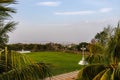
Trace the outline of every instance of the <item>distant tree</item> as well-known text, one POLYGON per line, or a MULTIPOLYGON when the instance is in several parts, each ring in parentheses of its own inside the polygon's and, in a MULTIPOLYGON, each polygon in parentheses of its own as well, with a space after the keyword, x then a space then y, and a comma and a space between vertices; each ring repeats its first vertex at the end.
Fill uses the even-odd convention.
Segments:
POLYGON ((101 32, 96 34, 95 39, 100 43, 103 45, 106 44, 106 41, 105 41, 107 37, 107 33, 104 31, 101 32))
POLYGON ((88 43, 86 42, 81 42, 81 44, 80 42, 78 46, 77 44, 77 50, 81 51, 81 48, 84 46, 86 49, 87 52, 89 50, 87 49, 88 43))
POLYGON ((95 38, 94 40, 93 38, 91 41, 91 44, 95 44, 96 42, 95 38))
POLYGON ((112 34, 113 30, 114 29, 110 27, 112 26, 108 26, 107 28, 104 28, 104 30, 96 34, 95 37, 96 41, 103 45, 103 46, 107 44, 109 38, 112 34))
POLYGON ((33 47, 32 52, 36 52, 40 51, 38 47, 38 44, 34 44, 33 47))
POLYGON ((22 50, 22 44, 20 43, 16 43, 18 44, 8 44, 7 46, 9 50, 13 50, 18 51, 22 50))
POLYGON ((54 51, 54 43, 48 43, 45 45, 48 51, 54 51))
POLYGON ((23 48, 21 49, 27 50, 32 50, 32 49, 30 45, 31 44, 23 44, 23 48), (30 49, 30 48, 31 48, 31 49, 30 49))

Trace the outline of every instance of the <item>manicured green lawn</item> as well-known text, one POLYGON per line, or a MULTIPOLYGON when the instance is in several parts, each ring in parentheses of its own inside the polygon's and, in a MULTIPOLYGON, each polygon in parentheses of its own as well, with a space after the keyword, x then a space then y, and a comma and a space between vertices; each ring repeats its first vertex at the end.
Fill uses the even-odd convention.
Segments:
POLYGON ((37 62, 42 62, 46 63, 50 66, 51 72, 52 70, 53 75, 55 75, 63 73, 70 72, 75 70, 79 70, 81 67, 82 66, 78 65, 78 63, 81 59, 81 55, 79 54, 66 53, 60 52, 35 52, 31 53, 25 54, 37 62))

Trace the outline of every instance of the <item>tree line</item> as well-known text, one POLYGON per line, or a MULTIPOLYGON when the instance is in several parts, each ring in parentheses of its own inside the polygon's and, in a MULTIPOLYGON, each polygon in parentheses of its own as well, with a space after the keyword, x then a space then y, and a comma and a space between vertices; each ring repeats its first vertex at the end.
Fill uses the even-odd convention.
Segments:
POLYGON ((13 50, 17 51, 24 50, 28 50, 33 52, 46 51, 67 51, 72 52, 70 51, 75 52, 76 51, 77 52, 81 51, 81 49, 83 46, 83 44, 86 49, 86 51, 88 51, 88 47, 89 43, 85 42, 82 42, 78 44, 69 44, 65 45, 57 43, 53 43, 39 44, 25 44, 21 43, 13 44, 8 44, 7 46, 9 50, 13 50))

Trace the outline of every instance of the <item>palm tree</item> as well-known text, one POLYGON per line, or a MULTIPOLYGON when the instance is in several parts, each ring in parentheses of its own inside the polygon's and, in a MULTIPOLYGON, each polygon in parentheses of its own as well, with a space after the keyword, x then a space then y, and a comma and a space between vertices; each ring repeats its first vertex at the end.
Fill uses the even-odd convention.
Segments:
POLYGON ((13 22, 7 22, 9 23, 5 24, 2 22, 0 22, 0 44, 1 46, 0 47, 4 47, 5 45, 8 41, 9 36, 8 35, 7 33, 13 31, 14 30, 16 25, 18 24, 13 22))
POLYGON ((0 3, 6 3, 4 4, 11 3, 15 3, 17 1, 15 0, 0 0, 0 3))
POLYGON ((7 7, 8 5, 13 4, 17 1, 13 0, 0 0, 0 21, 7 17, 8 17, 12 16, 8 13, 15 13, 16 12, 15 9, 11 8, 12 7, 7 7))
MULTIPOLYGON (((50 76, 49 70, 46 64, 42 63, 36 63, 34 62, 30 59, 24 55, 21 54, 14 51, 8 51, 6 47, 5 50, 0 50, 0 80, 36 80, 40 79, 40 80, 46 77, 46 76, 50 76)), ((2 46, 2 47, 7 43, 9 36, 8 37, 7 33, 13 31, 15 29, 15 25, 18 23, 12 22, 8 22, 8 19, 7 21, 5 20, 9 18, 7 17, 11 17, 10 13, 15 13, 15 9, 8 7, 8 5, 13 4, 17 1, 13 0, 0 0, 0 46, 2 46)))
POLYGON ((24 55, 16 52, 14 51, 8 51, 6 47, 4 51, 0 51, 0 80, 36 80, 40 79, 40 80, 46 77, 46 76, 50 76, 49 70, 47 66, 48 65, 46 65, 43 63, 35 63, 30 59, 24 55))
POLYGON ((102 64, 100 61, 100 63, 96 63, 86 66, 82 69, 80 71, 78 76, 78 80, 120 80, 120 67, 119 63, 120 59, 120 27, 119 22, 117 26, 114 30, 114 34, 110 36, 109 42, 108 43, 106 47, 106 52, 105 52, 103 57, 105 58, 103 59, 101 59, 101 58, 97 56, 97 58, 93 55, 91 58, 90 55, 88 60, 91 60, 96 61, 93 59, 102 60, 102 64))
POLYGON ((3 48, 4 46, 8 41, 9 35, 8 37, 7 33, 13 31, 14 30, 17 23, 16 23, 12 21, 13 22, 7 22, 7 24, 5 20, 9 17, 11 17, 10 13, 15 13, 16 12, 15 9, 8 7, 7 6, 11 4, 13 4, 17 1, 13 0, 0 0, 0 47, 3 48))

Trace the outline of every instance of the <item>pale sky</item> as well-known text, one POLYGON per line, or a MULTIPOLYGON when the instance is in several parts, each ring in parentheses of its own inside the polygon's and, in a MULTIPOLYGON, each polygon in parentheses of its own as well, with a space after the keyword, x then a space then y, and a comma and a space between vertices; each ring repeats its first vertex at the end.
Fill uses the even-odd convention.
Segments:
POLYGON ((120 0, 18 0, 18 4, 16 4, 12 7, 15 7, 17 10, 17 14, 14 14, 13 16, 13 20, 20 23, 16 26, 16 30, 11 33, 9 33, 10 39, 9 38, 9 43, 40 43, 49 42, 68 43, 75 43, 86 42, 90 42, 93 37, 94 37, 96 33, 102 31, 104 27, 107 27, 107 25, 117 25, 118 20, 120 20, 120 4, 119 6, 120 0))

